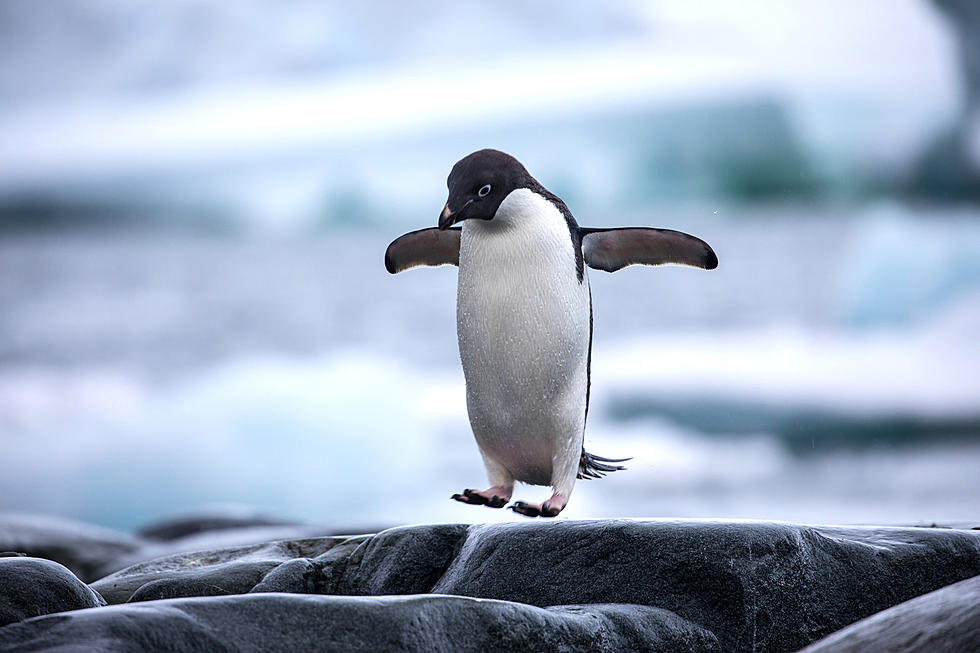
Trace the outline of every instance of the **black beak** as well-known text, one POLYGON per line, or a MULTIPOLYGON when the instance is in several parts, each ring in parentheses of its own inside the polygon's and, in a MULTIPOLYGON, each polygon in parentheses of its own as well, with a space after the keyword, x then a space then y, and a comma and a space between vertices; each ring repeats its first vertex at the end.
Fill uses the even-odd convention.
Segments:
POLYGON ((438 224, 439 229, 445 230, 456 222, 455 214, 450 210, 448 201, 439 217, 438 224))

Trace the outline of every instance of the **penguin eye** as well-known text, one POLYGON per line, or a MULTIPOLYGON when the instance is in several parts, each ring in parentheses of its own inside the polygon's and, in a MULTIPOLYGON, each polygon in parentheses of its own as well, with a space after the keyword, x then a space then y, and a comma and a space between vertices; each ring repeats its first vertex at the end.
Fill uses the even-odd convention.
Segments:
POLYGON ((491 185, 488 184, 481 187, 478 192, 478 196, 483 197, 487 196, 491 191, 491 185))

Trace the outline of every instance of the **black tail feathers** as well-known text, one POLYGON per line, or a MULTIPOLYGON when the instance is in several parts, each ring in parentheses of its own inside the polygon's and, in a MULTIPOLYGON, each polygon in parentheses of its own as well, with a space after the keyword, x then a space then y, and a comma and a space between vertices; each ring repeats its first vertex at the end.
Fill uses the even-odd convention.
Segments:
POLYGON ((618 463, 625 462, 633 458, 612 459, 603 457, 586 452, 583 448, 579 464, 578 479, 590 479, 601 478, 607 473, 626 469, 626 467, 608 463, 618 463))

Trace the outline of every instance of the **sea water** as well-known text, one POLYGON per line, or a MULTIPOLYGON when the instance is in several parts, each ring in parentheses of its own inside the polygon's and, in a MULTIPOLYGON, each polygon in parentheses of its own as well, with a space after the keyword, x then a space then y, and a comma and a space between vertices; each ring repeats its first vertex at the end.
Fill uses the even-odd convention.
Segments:
MULTIPOLYGON (((284 236, 206 235, 176 230, 9 232, 0 238, 0 510, 48 512, 127 529, 169 515, 218 504, 248 505, 284 517, 337 525, 516 519, 511 512, 461 506, 449 495, 486 482, 467 420, 455 335, 455 268, 417 269, 392 277, 383 268, 387 242, 415 225, 379 225, 284 236)), ((633 456, 628 469, 601 480, 579 482, 564 516, 750 518, 829 523, 919 523, 976 521, 980 481, 980 224, 975 211, 911 211, 888 205, 859 209, 776 207, 756 211, 686 214, 655 212, 623 221, 691 231, 711 243, 721 260, 718 270, 632 267, 613 274, 591 271, 595 313, 592 401, 586 437, 588 450, 607 457, 633 456)), ((516 498, 543 498, 547 489, 524 487, 516 498)))

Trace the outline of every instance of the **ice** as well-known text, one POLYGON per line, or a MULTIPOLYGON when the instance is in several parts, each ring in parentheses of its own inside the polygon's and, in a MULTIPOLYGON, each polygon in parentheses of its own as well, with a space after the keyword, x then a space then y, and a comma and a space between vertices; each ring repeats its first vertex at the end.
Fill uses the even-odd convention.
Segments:
MULTIPOLYGON (((382 229, 309 241, 127 237, 9 237, 0 243, 0 327, 7 335, 0 377, 0 509, 45 512, 126 528, 215 503, 247 504, 266 513, 315 523, 360 524, 504 520, 513 514, 452 503, 449 494, 485 484, 483 465, 470 432, 453 328, 455 269, 441 268, 390 276, 383 270, 382 250, 398 230, 382 229)), ((888 240, 897 222, 900 245, 879 251, 918 266, 917 240, 948 253, 969 247, 971 232, 954 216, 897 217, 889 209, 883 228, 836 220, 821 213, 769 213, 694 224, 675 217, 665 224, 705 236, 722 258, 718 271, 640 267, 591 276, 596 314, 588 450, 607 457, 633 456, 626 471, 577 485, 566 517, 681 516, 891 523, 972 518, 980 485, 980 379, 980 297, 947 270, 929 287, 940 299, 903 305, 908 318, 859 326, 841 320, 842 290, 866 255, 860 244, 888 240), (893 429, 895 419, 922 429, 916 439, 883 443, 866 438, 865 431, 893 429), (780 430, 786 426, 808 436, 801 443, 780 430), (942 430, 959 423, 956 438, 942 430)), ((546 499, 547 488, 519 488, 516 497, 546 499)))
POLYGON ((980 417, 980 339, 980 294, 973 294, 931 321, 911 329, 862 332, 820 331, 789 325, 750 330, 663 333, 613 345, 597 344, 593 364, 594 383, 598 393, 637 392, 669 397, 723 398, 752 404, 787 405, 862 416, 900 414, 926 417, 949 416, 980 417))
MULTIPOLYGON (((76 410, 33 411, 33 401, 26 401, 19 421, 5 426, 18 437, 8 438, 0 465, 0 482, 7 506, 26 500, 37 509, 86 516, 97 521, 127 519, 136 514, 176 512, 183 507, 223 501, 248 503, 310 520, 344 519, 350 524, 390 499, 397 505, 419 499, 419 486, 411 478, 426 472, 435 456, 433 440, 445 420, 459 419, 463 394, 439 377, 420 379, 416 373, 352 351, 316 361, 300 362, 273 358, 238 361, 146 398, 146 388, 134 381, 129 391, 120 377, 108 385, 98 376, 34 383, 38 397, 58 397, 58 391, 70 386, 71 394, 62 401, 76 410), (115 400, 120 397, 140 397, 126 410, 115 400), (441 402, 453 402, 460 410, 447 412, 441 402), (94 402, 77 402, 80 397, 96 397, 94 402)), ((3 380, 12 387, 31 380, 27 376, 9 375, 3 380)))
MULTIPOLYGON (((508 514, 452 504, 448 494, 484 483, 484 472, 467 422, 461 374, 457 368, 420 367, 352 348, 307 360, 274 356, 240 359, 156 391, 135 382, 128 390, 123 377, 77 376, 68 397, 94 397, 92 403, 65 400, 63 410, 39 412, 21 437, 8 438, 0 466, 0 488, 6 504, 88 519, 111 526, 130 526, 184 509, 221 502, 244 503, 276 514, 318 523, 392 523, 508 519, 508 514)), ((949 444, 939 460, 935 450, 900 450, 881 455, 820 453, 800 459, 769 432, 709 436, 663 419, 620 421, 609 406, 620 393, 723 395, 751 402, 809 402, 829 411, 975 415, 980 396, 976 375, 978 352, 949 346, 949 335, 973 330, 975 315, 968 312, 906 336, 880 335, 872 343, 850 337, 815 337, 791 330, 741 334, 683 334, 596 348, 593 402, 585 446, 603 456, 633 456, 626 470, 599 481, 580 482, 567 516, 734 516, 819 521, 884 521, 970 517, 968 497, 980 477, 980 457, 974 444, 949 444), (930 513, 921 497, 933 495, 930 513), (850 493, 864 498, 852 506, 850 493)), ((37 395, 55 395, 67 382, 34 380, 37 395)), ((546 489, 519 489, 519 496, 537 500, 546 489)), ((28 378, 4 378, 11 388, 28 378)))
MULTIPOLYGON (((840 280, 843 290, 841 317, 848 324, 862 327, 913 322, 941 310, 948 304, 980 288, 980 223, 965 213, 959 219, 929 220, 928 214, 916 216, 894 205, 880 205, 864 217, 856 233, 852 235, 840 280)), ((974 298, 974 305, 980 305, 980 298, 974 298)))

